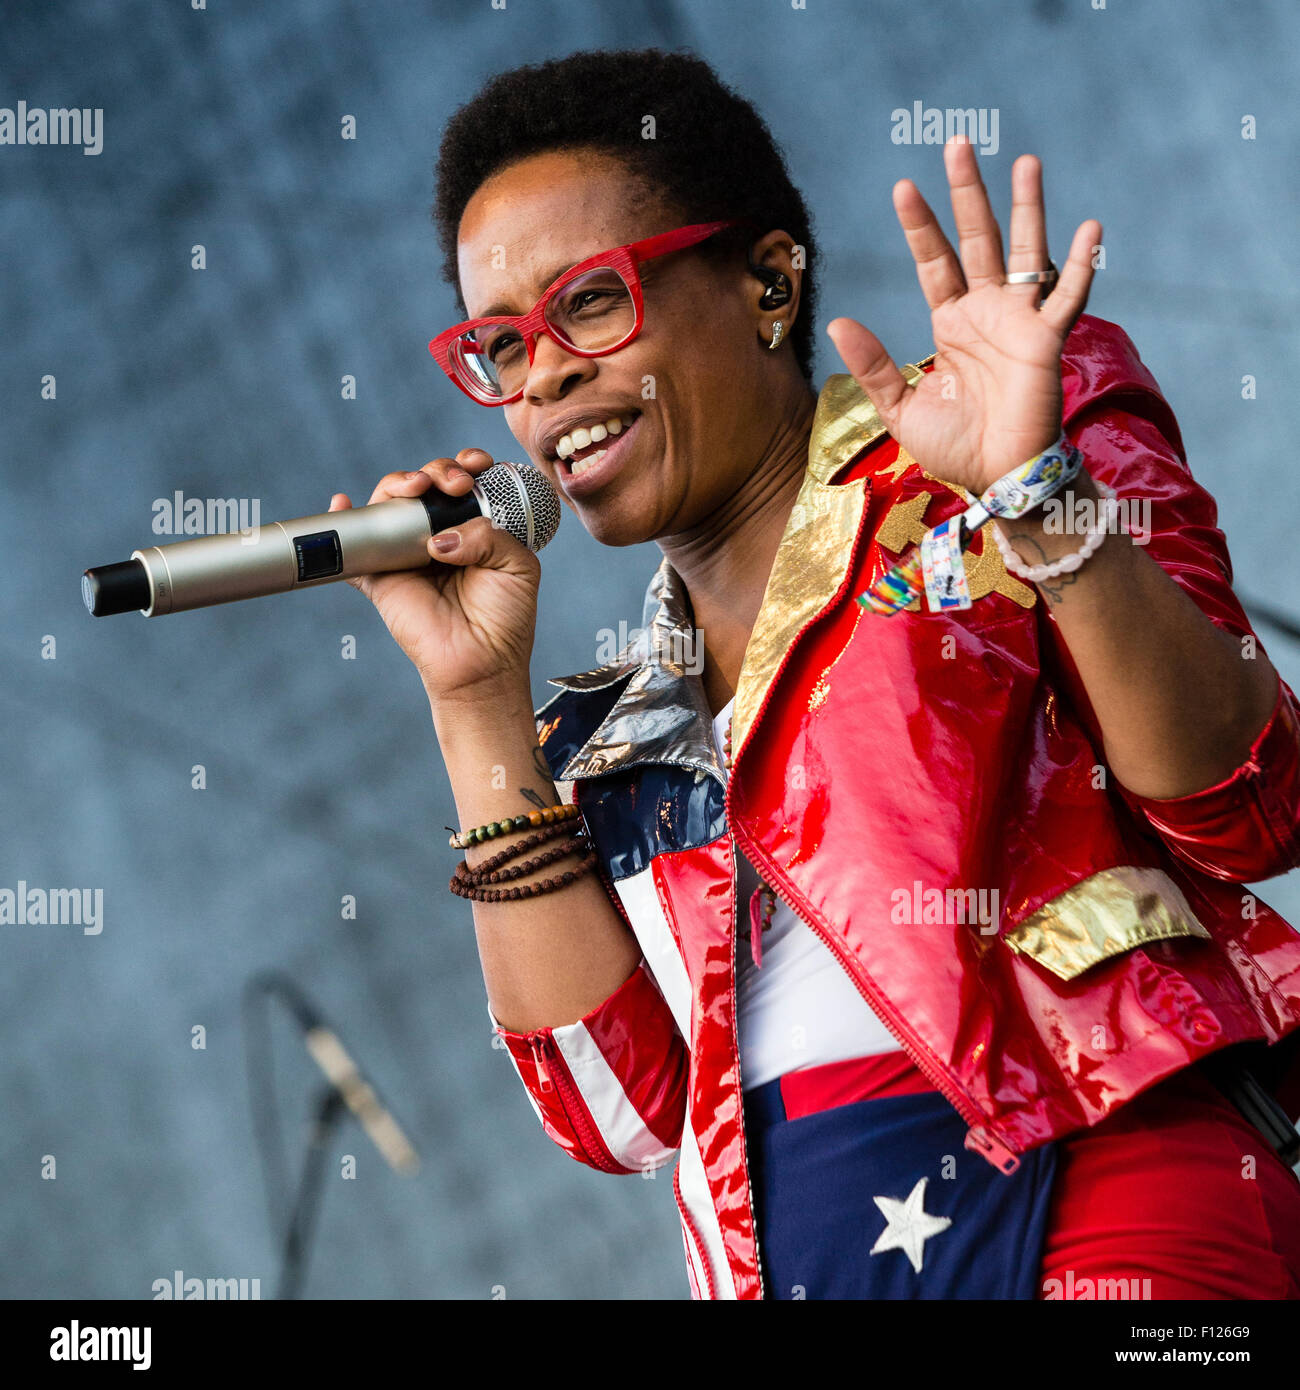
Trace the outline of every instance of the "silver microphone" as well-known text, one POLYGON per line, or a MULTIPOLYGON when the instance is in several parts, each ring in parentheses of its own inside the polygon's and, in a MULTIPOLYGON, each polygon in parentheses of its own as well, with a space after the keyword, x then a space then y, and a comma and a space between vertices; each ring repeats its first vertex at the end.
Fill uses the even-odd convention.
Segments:
POLYGON ((452 498, 434 486, 417 498, 397 498, 367 506, 133 551, 129 561, 85 570, 81 593, 91 615, 104 616, 136 610, 154 616, 309 587, 368 574, 420 568, 432 563, 427 546, 430 535, 482 515, 533 551, 540 551, 554 537, 560 521, 559 497, 545 476, 534 466, 500 462, 476 476, 471 492, 452 498))

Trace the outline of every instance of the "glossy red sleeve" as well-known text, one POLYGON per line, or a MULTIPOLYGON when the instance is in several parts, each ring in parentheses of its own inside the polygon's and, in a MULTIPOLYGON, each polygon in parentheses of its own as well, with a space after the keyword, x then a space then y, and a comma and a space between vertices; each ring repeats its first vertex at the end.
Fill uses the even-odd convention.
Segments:
POLYGON ((1231 882, 1255 881, 1278 875, 1300 865, 1300 724, 1296 696, 1281 680, 1272 717, 1253 744, 1246 761, 1227 778, 1212 787, 1183 797, 1163 800, 1125 795, 1181 858, 1208 875, 1231 882))
POLYGON ((492 1020, 547 1134, 573 1158, 605 1172, 642 1173, 665 1164, 680 1145, 687 1093, 688 1053, 673 1017, 643 960, 626 982, 575 1024, 514 1033, 492 1020))
MULTIPOLYGON (((1217 626, 1263 650, 1231 586, 1231 563, 1213 497, 1191 477, 1175 419, 1129 339, 1117 326, 1085 317, 1068 342, 1063 358, 1066 433, 1083 452, 1090 474, 1115 488, 1121 498, 1151 505, 1146 551, 1217 626)), ((1218 784, 1183 797, 1162 800, 1138 796, 1119 786, 1119 793, 1180 858, 1212 877, 1231 882, 1253 881, 1280 874, 1300 864, 1300 708, 1291 689, 1279 679, 1274 711, 1241 765, 1218 784)), ((1102 747, 1099 726, 1060 632, 1048 611, 1045 623, 1073 701, 1102 747)))

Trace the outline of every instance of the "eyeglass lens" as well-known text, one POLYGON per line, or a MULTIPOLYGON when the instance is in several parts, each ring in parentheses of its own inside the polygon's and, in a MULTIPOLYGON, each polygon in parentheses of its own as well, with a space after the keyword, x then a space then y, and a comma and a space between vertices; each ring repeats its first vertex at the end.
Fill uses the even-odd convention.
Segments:
MULTIPOLYGON (((587 353, 613 350, 629 337, 635 326, 635 305, 630 288, 620 273, 611 267, 595 267, 564 285, 549 301, 544 312, 548 328, 561 344, 587 353)), ((492 324, 470 331, 454 345, 452 360, 468 385, 487 395, 510 396, 522 388, 529 369, 528 353, 519 331, 507 324, 492 324)))

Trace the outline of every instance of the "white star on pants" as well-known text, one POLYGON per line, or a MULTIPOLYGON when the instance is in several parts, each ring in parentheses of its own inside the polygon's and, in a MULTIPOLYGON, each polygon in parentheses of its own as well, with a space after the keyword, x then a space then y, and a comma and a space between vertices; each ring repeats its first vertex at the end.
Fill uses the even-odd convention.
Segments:
POLYGON ((928 1215, 923 1209, 927 1178, 921 1178, 904 1201, 882 1196, 874 1196, 873 1200, 886 1219, 887 1224, 869 1253, 873 1255, 895 1249, 903 1249, 917 1274, 922 1270, 924 1242, 952 1225, 951 1218, 928 1215))

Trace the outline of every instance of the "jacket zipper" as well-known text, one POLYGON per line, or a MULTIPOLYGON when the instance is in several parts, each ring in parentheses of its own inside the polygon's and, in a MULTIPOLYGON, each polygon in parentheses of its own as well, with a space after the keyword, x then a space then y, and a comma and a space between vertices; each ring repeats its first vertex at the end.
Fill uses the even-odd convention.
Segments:
MULTIPOLYGON (((760 1301, 766 1298, 759 1249, 757 1221, 745 1123, 738 1027, 739 1010, 737 957, 739 933, 738 870, 736 858, 737 851, 735 837, 729 833, 732 863, 732 956, 733 1050, 736 1061, 739 1096, 738 1119, 746 1173, 748 1199, 755 1251, 755 1272, 757 1277, 760 1301)), ((730 782, 729 777, 724 790, 724 809, 730 782)), ((728 825, 730 829, 730 817, 727 811, 728 825)))
MULTIPOLYGON (((887 1004, 883 997, 866 988, 838 946, 816 921, 802 911, 777 882, 774 861, 761 854, 750 854, 751 862, 760 862, 768 871, 763 878, 781 899, 823 942, 840 963, 862 996, 920 1071, 953 1106, 969 1126, 965 1142, 965 1148, 978 1152, 1002 1172, 1009 1175, 1018 1169, 1019 1159, 1015 1151, 986 1121, 981 1112, 959 1091, 948 1082, 938 1062, 925 1046, 905 1033, 898 1016, 887 1004)), ((726 812, 731 825, 731 814, 729 804, 726 812)), ((751 851, 746 841, 746 854, 751 851)))
POLYGON ((633 1171, 618 1163, 601 1137, 580 1094, 573 1083, 563 1056, 554 1041, 552 1028, 547 1027, 528 1035, 530 1049, 538 1072, 541 1092, 555 1091, 565 1115, 585 1153, 598 1169, 611 1173, 626 1174, 633 1171))
MULTIPOLYGON (((775 863, 758 848, 745 841, 744 849, 752 863, 765 865, 770 876, 764 878, 781 899, 819 937, 844 968, 857 989, 916 1066, 969 1124, 964 1147, 980 1154, 1007 1176, 1016 1171, 1020 1160, 1010 1144, 975 1106, 948 1081, 937 1058, 918 1040, 906 1035, 900 1017, 882 997, 865 987, 843 953, 827 932, 800 909, 774 880, 778 877, 775 863)), ((761 721, 770 700, 798 642, 827 609, 805 623, 792 638, 745 737, 746 745, 761 721)), ((724 799, 725 814, 734 842, 738 840, 731 805, 732 786, 742 747, 733 750, 731 776, 727 782, 724 799)), ((848 574, 851 578, 861 540, 860 531, 849 561, 848 574)), ((866 480, 868 497, 866 505, 870 506, 870 479, 866 480)))
POLYGON ((1280 829, 1275 823, 1271 808, 1266 802, 1260 783, 1262 767, 1252 754, 1243 766, 1246 772, 1252 798, 1259 810, 1261 818, 1280 854, 1284 863, 1291 867, 1295 867, 1297 863, 1295 852, 1297 843, 1285 829, 1280 829))
POLYGON ((703 1298, 712 1301, 714 1297, 714 1283, 708 1255, 680 1191, 680 1163, 674 1170, 673 1188, 680 1216, 693 1244, 699 1261, 705 1286, 701 1292, 703 1298))

